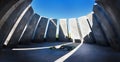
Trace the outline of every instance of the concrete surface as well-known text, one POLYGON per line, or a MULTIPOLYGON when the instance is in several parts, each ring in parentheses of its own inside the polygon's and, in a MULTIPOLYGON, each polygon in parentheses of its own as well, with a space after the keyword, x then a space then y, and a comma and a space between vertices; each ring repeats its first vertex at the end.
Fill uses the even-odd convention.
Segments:
POLYGON ((21 38, 20 43, 25 44, 31 43, 30 42, 34 39, 32 39, 36 25, 40 16, 38 14, 34 14, 31 20, 30 19, 30 23, 29 23, 27 28, 26 29, 26 30, 21 38))
POLYGON ((25 25, 29 22, 29 20, 33 15, 33 9, 30 7, 21 20, 16 29, 9 42, 9 45, 14 45, 19 43, 21 41, 19 40, 21 35, 24 30, 25 25))
POLYGON ((47 26, 48 18, 42 17, 41 18, 41 19, 38 25, 37 30, 36 30, 34 39, 35 41, 33 42, 43 42, 44 41, 44 37, 46 26, 47 26))
MULTIPOLYGON (((77 18, 78 22, 74 19, 72 19, 72 22, 68 22, 69 19, 64 20, 60 20, 59 30, 59 34, 56 34, 57 24, 57 19, 43 18, 39 16, 40 15, 34 13, 34 8, 33 10, 29 4, 33 1, 31 0, 24 0, 26 1, 20 0, 0 0, 0 47, 0 61, 3 62, 42 62, 53 62, 64 55, 70 51, 55 49, 43 49, 37 50, 17 51, 12 51, 9 46, 13 45, 11 46, 18 48, 24 47, 23 48, 29 47, 30 48, 35 47, 52 46, 64 43, 64 42, 69 41, 68 38, 70 38, 80 40, 82 37, 84 40, 84 44, 71 56, 64 62, 120 62, 120 53, 115 51, 120 51, 120 20, 120 0, 95 0, 96 4, 96 5, 93 6, 93 12, 89 14, 82 17, 77 18), (56 38, 58 35, 59 40, 58 41, 60 42, 56 42, 56 38), (8 48, 3 47, 3 45, 6 45, 8 48), (44 42, 42 43, 34 43, 36 42, 44 42), (49 23, 48 24, 48 19, 50 19, 49 23), (29 8, 29 10, 25 10, 28 8, 29 8), (46 38, 45 42, 44 39, 44 38, 46 38), (8 42, 9 40, 11 41, 9 42, 8 42), (6 41, 7 41, 7 43, 5 43, 6 41), (21 43, 21 44, 18 43, 22 42, 21 43), (37 20, 40 19, 42 20, 37 20), (93 44, 88 44, 91 43, 93 44), (32 43, 31 41, 32 39, 32 43)), ((75 45, 71 45, 69 46, 73 46, 75 45)))
POLYGON ((104 31, 102 27, 101 26, 100 21, 99 23, 98 17, 97 19, 93 13, 90 14, 86 16, 89 17, 88 20, 91 26, 92 32, 94 36, 95 40, 95 43, 106 46, 108 45, 108 42, 106 41, 108 41, 104 31))
POLYGON ((8 35, 13 26, 21 14, 28 5, 29 5, 31 1, 29 0, 27 0, 25 1, 17 7, 16 8, 8 18, 7 20, 6 18, 6 21, 3 25, 0 30, 0 43, 2 47, 3 45, 3 44, 6 39, 6 38, 8 35))
POLYGON ((64 41, 62 42, 69 41, 68 36, 68 26, 67 28, 68 24, 67 26, 68 22, 67 24, 67 19, 60 19, 59 28, 59 41, 64 41))
POLYGON ((53 41, 51 42, 56 41, 56 33, 57 23, 57 19, 51 19, 49 23, 48 30, 47 31, 46 40, 49 41, 53 41))
POLYGON ((120 53, 118 52, 113 51, 115 50, 111 50, 113 49, 109 47, 105 47, 92 44, 83 44, 73 55, 68 58, 65 62, 120 62, 120 58, 119 60, 120 56, 120 53))
POLYGON ((80 36, 78 25, 78 20, 75 18, 70 18, 69 21, 69 25, 70 29, 71 37, 73 40, 73 42, 80 42, 81 37, 80 36))

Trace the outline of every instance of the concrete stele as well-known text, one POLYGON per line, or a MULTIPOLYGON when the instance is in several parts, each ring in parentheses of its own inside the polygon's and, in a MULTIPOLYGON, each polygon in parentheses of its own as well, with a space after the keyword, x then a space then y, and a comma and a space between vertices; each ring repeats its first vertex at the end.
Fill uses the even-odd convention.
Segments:
POLYGON ((24 15, 28 10, 31 6, 29 4, 28 7, 22 12, 20 16, 17 20, 9 34, 6 39, 4 43, 4 45, 7 45, 9 42, 13 34, 19 23, 24 15))
POLYGON ((78 26, 78 22, 76 21, 79 21, 75 18, 70 18, 69 21, 70 30, 71 34, 71 38, 73 39, 73 42, 78 41, 76 42, 80 42, 80 38, 81 38, 79 34, 78 26))
POLYGON ((60 19, 59 23, 60 21, 59 26, 59 40, 62 41, 66 40, 67 37, 68 39, 68 30, 67 23, 67 19, 60 19))
POLYGON ((91 30, 87 21, 86 16, 81 16, 83 17, 78 18, 78 21, 80 25, 82 37, 84 38, 88 35, 90 35, 88 34, 92 31, 91 30))
POLYGON ((47 41, 56 41, 56 33, 57 23, 57 19, 50 19, 50 20, 47 33, 46 38, 47 41))

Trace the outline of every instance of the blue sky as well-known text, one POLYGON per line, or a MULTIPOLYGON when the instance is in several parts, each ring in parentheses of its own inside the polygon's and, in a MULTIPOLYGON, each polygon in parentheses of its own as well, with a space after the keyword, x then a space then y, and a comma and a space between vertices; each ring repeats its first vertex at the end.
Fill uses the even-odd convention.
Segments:
POLYGON ((58 18, 56 19, 65 18, 77 18, 81 16, 86 15, 92 11, 93 3, 94 5, 94 0, 33 0, 32 4, 31 4, 35 12, 36 14, 37 12, 40 16, 44 16, 50 18, 58 18))

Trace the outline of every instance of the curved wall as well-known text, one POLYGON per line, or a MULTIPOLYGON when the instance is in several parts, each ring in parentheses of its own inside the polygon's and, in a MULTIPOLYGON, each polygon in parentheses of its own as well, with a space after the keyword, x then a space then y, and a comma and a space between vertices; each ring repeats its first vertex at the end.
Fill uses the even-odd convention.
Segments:
POLYGON ((96 3, 93 8, 93 12, 85 16, 79 17, 79 18, 61 19, 52 19, 40 16, 41 15, 36 14, 30 5, 30 2, 31 4, 32 0, 10 0, 12 1, 5 0, 1 0, 0 3, 0 42, 0 47, 4 46, 14 46, 18 44, 28 44, 32 42, 39 42, 48 41, 53 42, 57 40, 58 41, 67 42, 65 41, 81 42, 79 41, 83 38, 85 43, 92 43, 101 45, 106 46, 110 46, 114 48, 115 49, 120 50, 120 32, 119 34, 120 28, 119 29, 120 21, 119 23, 120 18, 120 6, 119 8, 120 1, 118 0, 108 0, 110 1, 104 0, 97 0, 95 1, 96 3))

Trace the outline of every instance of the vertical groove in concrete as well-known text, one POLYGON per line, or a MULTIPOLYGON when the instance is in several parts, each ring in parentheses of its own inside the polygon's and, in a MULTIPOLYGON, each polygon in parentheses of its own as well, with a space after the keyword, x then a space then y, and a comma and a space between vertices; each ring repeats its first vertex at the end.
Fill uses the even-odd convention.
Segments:
POLYGON ((107 37, 102 27, 100 22, 96 16, 95 14, 91 15, 93 16, 93 27, 92 25, 93 32, 95 36, 96 40, 96 43, 101 45, 108 46, 109 45, 107 37))
POLYGON ((59 38, 59 28, 60 20, 57 20, 57 24, 56 31, 56 40, 60 39, 59 38))
POLYGON ((91 29, 91 33, 89 33, 89 35, 92 39, 92 40, 95 44, 96 42, 95 34, 93 33, 93 29, 90 23, 90 20, 86 18, 86 20, 88 24, 90 29, 91 29))
POLYGON ((66 41, 70 41, 68 39, 68 30, 67 23, 67 19, 60 19, 59 23, 60 21, 59 26, 59 41, 64 41, 62 42, 66 41))
POLYGON ((92 13, 91 13, 86 16, 86 20, 88 24, 90 29, 91 29, 91 33, 89 33, 89 35, 92 39, 93 42, 96 43, 95 32, 94 34, 92 26, 93 22, 91 21, 92 19, 92 13))
POLYGON ((44 37, 46 26, 47 26, 48 18, 42 17, 39 23, 36 31, 35 37, 34 41, 35 40, 34 42, 43 42, 44 41, 44 37))
POLYGON ((119 29, 120 26, 120 20, 119 22, 120 18, 119 15, 120 17, 120 4, 119 6, 120 0, 117 0, 113 1, 115 0, 110 0, 108 3, 107 0, 99 1, 101 0, 96 0, 96 1, 101 8, 102 6, 102 8, 105 12, 105 13, 107 16, 107 18, 109 22, 112 26, 117 39, 118 39, 119 44, 120 42, 119 43, 120 37, 120 32, 119 34, 120 28, 119 29))
POLYGON ((68 34, 68 38, 71 39, 71 35, 70 26, 69 20, 67 18, 67 26, 68 34))
POLYGON ((23 11, 23 12, 20 17, 19 17, 17 21, 13 27, 13 28, 9 34, 7 39, 5 40, 8 41, 8 42, 3 44, 7 45, 8 43, 9 42, 9 45, 14 45, 20 42, 18 42, 18 41, 20 37, 20 35, 21 35, 23 31, 25 26, 29 20, 30 17, 32 17, 33 11, 33 10, 30 5, 24 10, 26 11, 23 11))
POLYGON ((94 42, 96 43, 95 35, 94 35, 92 26, 91 26, 89 18, 88 20, 86 16, 86 20, 88 24, 91 31, 91 36, 94 42))
POLYGON ((120 40, 120 28, 119 27, 120 27, 120 21, 119 20, 120 20, 120 17, 119 16, 120 16, 120 4, 119 4, 120 3, 120 0, 116 0, 114 1, 114 0, 109 0, 108 2, 107 0, 96 0, 96 2, 98 5, 100 7, 101 11, 100 12, 103 12, 104 16, 107 20, 106 21, 109 22, 110 26, 114 33, 114 38, 111 39, 112 40, 112 42, 110 42, 112 47, 113 47, 114 49, 120 50, 120 41, 119 41, 120 40), (113 42, 114 41, 114 42, 113 42), (113 44, 113 45, 112 45, 113 44))
POLYGON ((46 41, 56 41, 56 31, 57 23, 57 19, 50 19, 50 20, 47 33, 46 37, 46 41))
POLYGON ((0 25, 0 30, 2 26, 3 25, 10 15, 11 13, 12 15, 12 13, 16 8, 17 7, 22 3, 25 1, 23 0, 21 0, 17 2, 4 14, 5 15, 1 18, 0 25))
POLYGON ((97 17, 99 21, 100 19, 100 22, 104 31, 106 34, 109 44, 113 47, 118 47, 118 43, 117 45, 116 41, 117 40, 111 25, 110 24, 107 18, 106 17, 105 13, 103 12, 101 8, 96 5, 95 4, 94 9, 95 14, 97 17))
POLYGON ((81 36, 80 38, 78 27, 77 23, 78 25, 76 18, 70 18, 69 21, 70 30, 71 34, 71 38, 73 39, 73 42, 80 42, 81 36))
POLYGON ((10 10, 12 6, 13 6, 19 1, 17 0, 0 0, 0 22, 2 22, 1 18, 6 14, 6 12, 10 10))
POLYGON ((25 32, 28 27, 28 25, 29 25, 34 14, 32 14, 29 18, 29 20, 26 24, 18 40, 18 42, 23 43, 19 41, 21 41, 21 39, 25 33, 25 32))
POLYGON ((32 36, 32 40, 36 39, 35 38, 36 31, 39 24, 42 17, 39 17, 39 18, 36 25, 32 36))
POLYGON ((86 16, 81 16, 83 17, 78 18, 78 21, 81 29, 82 37, 83 37, 85 42, 89 43, 93 43, 93 41, 91 37, 91 32, 92 32, 90 28, 86 19, 86 16))
POLYGON ((19 17, 24 10, 30 3, 32 1, 27 0, 25 1, 19 5, 17 6, 19 7, 15 7, 15 9, 6 20, 6 21, 3 25, 0 30, 0 42, 1 46, 2 46, 5 40, 9 34, 12 28, 18 19, 21 19, 19 17))
POLYGON ((78 30, 80 37, 80 39, 81 41, 83 37, 82 34, 79 21, 80 20, 76 19, 77 21, 78 30))
POLYGON ((27 27, 25 32, 22 37, 20 41, 20 43, 25 44, 31 43, 29 42, 32 41, 32 36, 34 32, 36 26, 39 18, 40 16, 38 14, 34 14, 31 20, 30 19, 30 23, 28 25, 28 27, 27 27))
POLYGON ((48 32, 48 28, 50 21, 50 20, 49 18, 45 29, 44 39, 46 40, 47 32, 48 32))

